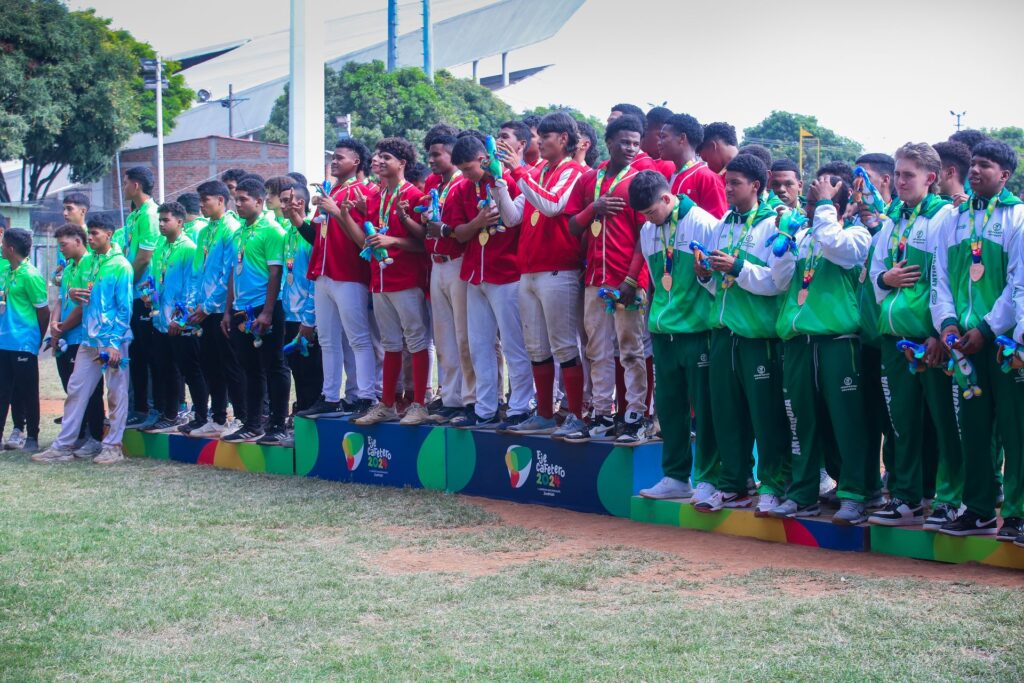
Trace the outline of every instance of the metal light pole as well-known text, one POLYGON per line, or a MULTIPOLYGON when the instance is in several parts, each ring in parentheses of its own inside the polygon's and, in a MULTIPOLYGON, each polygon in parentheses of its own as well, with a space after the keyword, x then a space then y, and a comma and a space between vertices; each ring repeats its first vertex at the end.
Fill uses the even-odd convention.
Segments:
POLYGON ((950 114, 956 118, 956 130, 959 131, 961 130, 961 118, 966 115, 967 112, 965 111, 958 113, 952 110, 951 109, 950 114))
POLYGON ((430 0, 423 0, 422 6, 423 10, 423 69, 426 76, 430 82, 434 82, 434 73, 432 57, 433 41, 430 0))
POLYGON ((388 72, 393 72, 398 66, 398 49, 397 38, 398 16, 397 0, 388 0, 387 17, 388 28, 387 35, 387 68, 388 72))
POLYGON ((158 54, 156 62, 156 120, 157 138, 158 192, 159 202, 163 203, 165 199, 164 154, 163 114, 162 107, 162 59, 158 54))

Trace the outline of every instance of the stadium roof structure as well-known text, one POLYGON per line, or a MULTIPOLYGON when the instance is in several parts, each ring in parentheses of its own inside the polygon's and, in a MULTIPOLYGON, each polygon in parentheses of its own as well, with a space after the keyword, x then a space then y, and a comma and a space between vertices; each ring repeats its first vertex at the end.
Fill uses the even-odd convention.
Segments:
MULTIPOLYGON (((167 143, 211 135, 228 135, 228 115, 219 100, 228 96, 228 84, 233 86, 235 136, 245 136, 264 128, 274 105, 289 79, 289 29, 258 37, 169 57, 189 66, 181 71, 191 88, 211 92, 210 101, 196 105, 179 115, 174 130, 164 138, 167 143)), ((501 0, 481 6, 481 0, 441 0, 434 3, 433 64, 438 69, 454 67, 535 44, 553 36, 583 4, 584 0, 501 0)), ((377 10, 326 20, 326 65, 339 70, 345 63, 386 60, 386 10, 377 10)), ((399 66, 422 66, 421 23, 413 29, 400 34, 398 40, 399 66)), ((133 136, 124 147, 130 149, 155 145, 155 136, 140 133, 133 136)), ((531 75, 522 71, 512 74, 513 80, 531 75)))

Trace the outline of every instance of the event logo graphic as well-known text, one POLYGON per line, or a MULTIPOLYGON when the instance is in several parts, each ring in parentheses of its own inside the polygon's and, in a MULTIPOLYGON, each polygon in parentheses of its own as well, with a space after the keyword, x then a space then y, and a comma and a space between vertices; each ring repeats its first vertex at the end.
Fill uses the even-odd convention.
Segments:
POLYGON ((560 492, 561 485, 566 475, 565 467, 549 462, 549 455, 539 450, 538 449, 537 454, 536 477, 536 483, 538 488, 547 495, 551 495, 560 492))
POLYGON ((513 488, 521 488, 526 482, 530 475, 533 460, 531 450, 525 446, 513 445, 508 447, 505 458, 506 465, 509 475, 511 484, 513 488))
POLYGON ((372 436, 368 436, 367 465, 369 469, 385 470, 389 469, 392 453, 388 449, 379 447, 376 439, 372 436))
POLYGON ((357 469, 361 463, 364 453, 364 438, 362 434, 355 432, 348 432, 343 435, 342 446, 349 472, 357 469))

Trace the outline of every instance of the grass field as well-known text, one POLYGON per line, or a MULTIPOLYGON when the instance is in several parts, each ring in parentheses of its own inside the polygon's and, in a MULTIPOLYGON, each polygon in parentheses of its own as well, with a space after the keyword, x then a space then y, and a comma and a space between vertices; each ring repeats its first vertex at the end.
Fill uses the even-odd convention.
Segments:
POLYGON ((0 675, 4 681, 277 680, 818 680, 1024 680, 1020 643, 1024 619, 1024 575, 1007 571, 842 554, 637 524, 615 519, 419 491, 386 489, 241 473, 142 460, 106 468, 90 464, 39 466, 20 453, 0 455, 0 675))

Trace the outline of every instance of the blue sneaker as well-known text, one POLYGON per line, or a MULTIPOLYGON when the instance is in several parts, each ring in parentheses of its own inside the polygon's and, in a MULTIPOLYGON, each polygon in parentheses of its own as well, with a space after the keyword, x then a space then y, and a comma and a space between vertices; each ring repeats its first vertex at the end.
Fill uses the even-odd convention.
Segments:
POLYGON ((578 437, 582 434, 586 435, 585 441, 576 441, 582 443, 589 440, 589 432, 586 424, 578 417, 571 412, 566 418, 561 426, 551 435, 553 439, 567 439, 567 437, 578 437))
POLYGON ((554 418, 545 418, 538 415, 533 415, 528 419, 518 424, 510 426, 502 432, 515 435, 545 435, 552 434, 558 428, 554 418))

